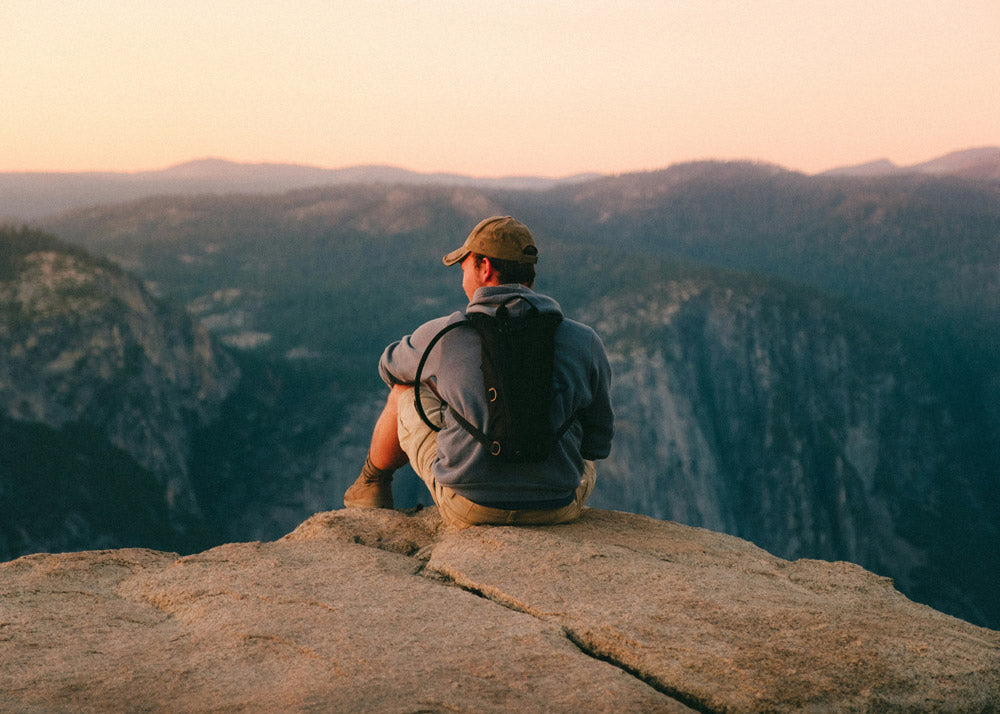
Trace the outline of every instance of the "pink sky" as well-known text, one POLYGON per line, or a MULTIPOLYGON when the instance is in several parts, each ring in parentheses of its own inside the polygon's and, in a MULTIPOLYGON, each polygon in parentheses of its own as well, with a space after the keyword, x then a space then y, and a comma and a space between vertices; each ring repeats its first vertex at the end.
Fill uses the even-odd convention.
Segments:
POLYGON ((881 158, 908 165, 957 149, 1000 143, 1000 0, 850 0, 506 0, 213 0, 4 0, 0 5, 0 90, 5 98, 0 113, 0 171, 143 170, 208 156, 248 162, 292 162, 331 167, 384 162, 420 171, 450 171, 486 176, 529 174, 560 176, 582 171, 619 172, 657 168, 692 159, 757 159, 808 172, 881 158))

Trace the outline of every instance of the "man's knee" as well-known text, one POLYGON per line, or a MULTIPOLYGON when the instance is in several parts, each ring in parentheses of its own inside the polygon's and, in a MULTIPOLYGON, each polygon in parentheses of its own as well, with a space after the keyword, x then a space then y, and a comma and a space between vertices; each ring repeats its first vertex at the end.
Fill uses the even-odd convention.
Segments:
POLYGON ((390 388, 390 391, 386 401, 387 406, 391 407, 393 411, 397 411, 397 407, 398 401, 401 395, 407 392, 412 392, 412 385, 396 384, 390 388))
POLYGON ((398 400, 403 390, 397 390, 394 386, 390 391, 382 411, 375 424, 369 449, 369 457, 377 468, 386 469, 394 469, 399 468, 407 463, 408 459, 399 442, 397 431, 398 409, 398 400))

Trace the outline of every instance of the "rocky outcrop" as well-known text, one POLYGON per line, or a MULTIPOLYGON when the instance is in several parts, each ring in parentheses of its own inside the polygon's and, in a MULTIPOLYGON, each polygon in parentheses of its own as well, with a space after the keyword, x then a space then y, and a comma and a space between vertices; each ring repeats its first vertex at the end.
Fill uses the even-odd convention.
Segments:
MULTIPOLYGON (((0 506, 0 557, 43 549, 71 549, 83 543, 135 543, 113 527, 146 500, 174 534, 190 534, 202 518, 189 471, 195 432, 216 418, 221 403, 237 382, 240 374, 230 356, 216 349, 207 332, 184 312, 155 299, 138 280, 116 266, 43 234, 0 227, 0 491, 6 498, 0 506), (25 516, 25 503, 50 502, 50 524, 25 516), (94 512, 116 508, 121 511, 100 521, 94 512)), ((171 542, 145 534, 142 544, 171 542)))
POLYGON ((41 423, 57 428, 69 422, 84 421, 101 425, 113 443, 135 457, 146 468, 157 474, 187 474, 188 421, 206 421, 236 380, 231 361, 214 351, 206 331, 191 321, 184 312, 167 309, 146 292, 138 281, 115 267, 64 251, 42 250, 25 254, 19 273, 0 283, 0 340, 5 356, 0 362, 0 409, 15 420, 41 423))
POLYGON ((1000 633, 971 625, 905 599, 888 581, 847 563, 779 559, 743 540, 679 524, 611 511, 588 510, 577 524, 542 528, 479 527, 459 532, 442 526, 433 508, 412 514, 344 510, 317 514, 279 542, 229 544, 187 557, 142 549, 27 556, 0 565, 0 702, 15 711, 668 711, 995 711, 1000 704, 1000 633))

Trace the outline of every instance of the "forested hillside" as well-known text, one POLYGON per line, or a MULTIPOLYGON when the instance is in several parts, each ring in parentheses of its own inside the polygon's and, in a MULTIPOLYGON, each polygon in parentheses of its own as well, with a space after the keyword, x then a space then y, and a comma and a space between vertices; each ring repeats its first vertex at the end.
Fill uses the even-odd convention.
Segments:
POLYGON ((664 171, 596 181, 580 187, 554 191, 574 219, 573 234, 582 243, 605 246, 612 235, 621 251, 676 255, 746 272, 766 274, 815 287, 886 315, 901 324, 922 324, 937 330, 949 326, 958 334, 971 325, 1000 332, 1000 314, 992 308, 1000 303, 1000 241, 1000 184, 912 175, 871 179, 859 178, 807 177, 770 166, 707 163, 678 166, 664 171))

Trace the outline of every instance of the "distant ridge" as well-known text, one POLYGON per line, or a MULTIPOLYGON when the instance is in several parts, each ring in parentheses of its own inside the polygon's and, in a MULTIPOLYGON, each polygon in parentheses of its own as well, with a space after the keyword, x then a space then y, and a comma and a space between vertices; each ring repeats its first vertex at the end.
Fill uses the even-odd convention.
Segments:
POLYGON ((880 176, 889 175, 906 171, 904 169, 895 164, 891 161, 883 158, 873 161, 851 166, 835 168, 822 173, 821 175, 832 176, 880 176))
POLYGON ((883 176, 899 174, 916 173, 939 175, 953 175, 963 178, 977 180, 1000 181, 1000 147, 981 147, 956 151, 928 161, 908 166, 899 166, 887 159, 881 159, 856 165, 841 167, 822 172, 822 176, 883 176))
POLYGON ((953 152, 946 155, 914 166, 913 168, 923 173, 942 174, 955 174, 970 178, 1000 180, 1000 147, 984 147, 953 152))
MULTIPOLYGON (((579 184, 605 177, 598 173, 583 173, 557 178, 523 175, 496 177, 479 177, 450 173, 422 173, 390 165, 362 165, 331 169, 308 165, 281 163, 242 163, 214 157, 205 157, 161 169, 128 173, 102 172, 0 172, 0 223, 30 222, 77 208, 125 202, 154 195, 181 194, 185 195, 239 193, 266 194, 320 186, 354 184, 443 185, 521 191, 543 191, 559 186, 579 184)), ((886 159, 832 169, 818 175, 827 176, 877 177, 908 173, 956 176, 971 180, 1000 181, 1000 147, 982 147, 953 152, 913 166, 901 167, 886 159)))
POLYGON ((182 163, 165 169, 136 173, 137 177, 149 179, 165 178, 172 179, 192 179, 202 181, 229 181, 238 183, 287 182, 297 184, 287 188, 299 188, 321 184, 360 183, 445 184, 527 190, 543 190, 560 184, 577 183, 600 177, 598 173, 583 173, 561 178, 529 176, 477 177, 452 173, 422 173, 390 165, 361 165, 330 169, 306 165, 281 163, 242 163, 216 158, 205 158, 182 163))
POLYGON ((122 202, 157 194, 251 193, 276 193, 308 187, 356 183, 379 184, 394 183, 412 185, 467 185, 479 188, 537 191, 598 178, 601 174, 587 173, 560 178, 530 176, 476 177, 446 173, 422 173, 388 165, 365 165, 331 169, 306 165, 279 163, 242 163, 209 157, 178 164, 164 169, 126 173, 102 172, 0 172, 0 222, 30 221, 87 206, 122 202))

